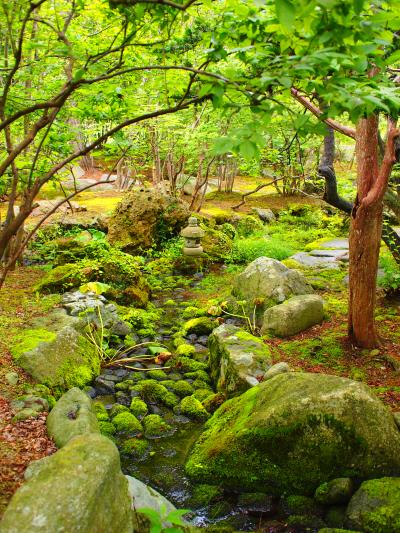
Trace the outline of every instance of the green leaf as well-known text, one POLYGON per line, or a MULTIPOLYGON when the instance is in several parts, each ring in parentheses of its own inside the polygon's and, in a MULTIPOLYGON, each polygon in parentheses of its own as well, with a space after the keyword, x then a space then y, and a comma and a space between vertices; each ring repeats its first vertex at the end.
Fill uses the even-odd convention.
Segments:
POLYGON ((242 156, 246 159, 250 159, 256 156, 257 154, 257 149, 256 145, 252 142, 248 140, 244 140, 239 146, 239 151, 242 156))
POLYGON ((78 69, 75 73, 73 77, 73 81, 76 82, 80 80, 83 76, 85 72, 85 70, 83 69, 78 69))
POLYGON ((364 0, 354 0, 354 9, 357 14, 361 13, 362 10, 364 5, 364 0))
POLYGON ((391 54, 387 59, 386 57, 385 63, 388 65, 394 64, 400 60, 400 50, 396 50, 395 52, 391 54))
POLYGON ((185 509, 178 509, 171 511, 166 517, 166 521, 170 522, 175 525, 185 525, 185 523, 182 519, 182 517, 190 512, 189 510, 185 509))
POLYGON ((290 0, 275 0, 275 5, 278 19, 282 26, 289 30, 292 28, 295 18, 295 8, 290 0))

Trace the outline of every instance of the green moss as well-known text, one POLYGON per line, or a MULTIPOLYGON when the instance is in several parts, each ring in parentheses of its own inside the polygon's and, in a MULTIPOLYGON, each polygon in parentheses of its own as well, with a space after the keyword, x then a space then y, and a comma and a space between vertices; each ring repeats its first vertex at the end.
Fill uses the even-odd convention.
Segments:
POLYGON ((199 379, 194 380, 193 385, 193 386, 196 390, 199 389, 211 389, 211 387, 208 382, 202 381, 204 380, 197 378, 199 379))
POLYGON ((186 319, 195 318, 204 316, 208 313, 205 309, 192 306, 190 306, 185 308, 182 312, 182 317, 186 319))
POLYGON ((112 422, 101 420, 99 420, 99 427, 101 434, 102 434, 108 437, 114 435, 116 432, 116 428, 112 422))
POLYGON ((172 361, 175 367, 185 372, 194 372, 200 370, 207 370, 207 364, 200 362, 194 360, 187 357, 181 356, 177 356, 179 357, 174 357, 172 361))
POLYGON ((115 389, 119 391, 125 391, 129 389, 129 383, 128 383, 124 381, 120 382, 115 384, 115 389))
POLYGON ((183 398, 179 406, 181 414, 197 420, 205 420, 210 416, 204 408, 201 402, 193 396, 187 396, 183 398))
POLYGON ((160 383, 155 380, 143 380, 131 389, 138 391, 144 401, 149 403, 160 402, 168 407, 173 408, 180 402, 176 396, 160 383))
POLYGON ((154 414, 150 414, 145 417, 143 422, 144 426, 145 432, 146 437, 150 438, 154 438, 161 437, 167 434, 171 431, 172 427, 168 424, 158 415, 154 414))
POLYGON ((225 395, 221 393, 209 394, 212 391, 204 390, 207 394, 204 398, 200 398, 198 395, 199 392, 201 392, 201 388, 200 390, 196 391, 195 396, 202 402, 205 409, 211 414, 215 412, 226 400, 225 395))
POLYGON ((113 423, 118 431, 128 432, 134 434, 140 434, 143 430, 142 424, 140 422, 132 413, 128 412, 122 412, 118 414, 113 418, 113 423))
POLYGON ((195 354, 196 350, 193 345, 188 344, 186 343, 182 343, 177 347, 176 351, 176 355, 189 357, 195 354))
POLYGON ((148 408, 145 402, 138 398, 133 398, 131 403, 130 406, 130 411, 137 417, 142 417, 148 414, 148 408))
POLYGON ((239 236, 243 237, 247 237, 254 233, 259 232, 265 230, 265 228, 261 220, 250 215, 246 215, 241 217, 237 225, 236 231, 239 236))
POLYGON ((205 507, 223 496, 223 491, 220 487, 212 485, 204 484, 195 485, 193 489, 192 496, 189 502, 189 505, 194 508, 205 507))
POLYGON ((155 370, 151 370, 146 374, 148 375, 150 379, 154 379, 160 381, 165 380, 169 379, 168 378, 167 374, 162 370, 160 369, 153 369, 155 370))
POLYGON ((128 455, 132 455, 137 458, 141 458, 146 455, 149 447, 149 442, 144 439, 133 438, 124 441, 121 447, 121 452, 128 455))
POLYGON ((180 381, 171 381, 170 387, 174 393, 176 393, 179 397, 183 397, 191 395, 194 393, 194 389, 192 385, 191 385, 187 382, 183 380, 178 380, 180 381))
POLYGON ((184 374, 184 377, 188 379, 192 379, 194 380, 199 379, 203 381, 208 383, 210 380, 210 378, 207 372, 203 370, 199 370, 192 372, 188 372, 184 374))
POLYGON ((205 316, 191 319, 184 323, 182 330, 185 337, 190 334, 205 335, 211 333, 214 328, 219 324, 213 319, 209 317, 205 316))
POLYGON ((129 410, 127 406, 118 403, 114 403, 112 407, 110 413, 111 419, 120 413, 124 412, 128 412, 129 410))
POLYGON ((289 495, 285 500, 285 506, 290 514, 301 515, 314 515, 317 511, 317 506, 312 498, 300 495, 289 495))
POLYGON ((109 415, 104 405, 104 404, 99 401, 96 401, 92 403, 96 414, 97 419, 100 421, 109 421, 109 415))
POLYGON ((196 390, 195 391, 193 395, 196 399, 203 403, 204 401, 214 395, 213 391, 208 387, 206 388, 200 388, 196 390))
POLYGON ((51 342, 55 340, 56 334, 46 329, 40 328, 30 329, 22 330, 20 334, 15 337, 15 344, 11 348, 11 352, 15 360, 18 361, 18 360, 24 352, 30 351, 36 348, 40 343, 45 342, 51 342))

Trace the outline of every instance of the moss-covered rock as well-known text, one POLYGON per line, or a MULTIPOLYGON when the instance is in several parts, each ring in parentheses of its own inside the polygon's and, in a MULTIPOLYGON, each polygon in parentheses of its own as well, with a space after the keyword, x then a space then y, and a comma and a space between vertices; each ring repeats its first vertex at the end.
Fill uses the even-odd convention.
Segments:
POLYGON ((136 417, 140 418, 146 416, 148 412, 148 408, 146 403, 139 398, 138 399, 137 397, 132 399, 132 401, 130 405, 130 410, 136 417))
POLYGON ((15 361, 37 381, 53 388, 57 388, 62 391, 75 387, 82 388, 96 377, 100 371, 100 362, 96 348, 84 334, 84 323, 77 318, 69 316, 62 309, 55 309, 47 317, 40 319, 39 326, 24 330, 17 336, 15 344, 10 348, 15 361))
POLYGON ((177 347, 176 351, 176 355, 189 357, 195 354, 196 350, 193 345, 183 342, 177 347))
POLYGON ((213 330, 218 324, 216 320, 206 316, 201 317, 193 318, 185 322, 182 329, 184 335, 194 334, 199 335, 206 335, 212 332, 213 330))
POLYGON ((179 407, 181 414, 185 415, 191 418, 198 420, 206 420, 209 416, 208 412, 204 408, 201 402, 196 398, 192 395, 193 396, 187 396, 184 398, 182 400, 179 407))
MULTIPOLYGON (((109 415, 107 410, 104 405, 101 401, 98 400, 93 402, 93 408, 98 421, 109 421, 110 416, 109 415)), ((116 404, 114 405, 118 405, 120 404, 116 404)))
POLYGON ((236 231, 239 236, 243 237, 247 237, 254 233, 259 232, 264 230, 264 225, 260 219, 250 215, 246 215, 241 217, 236 227, 236 231))
POLYGON ((154 414, 150 414, 145 417, 143 423, 144 424, 145 436, 148 438, 156 438, 164 436, 172 431, 172 427, 163 420, 161 416, 154 414))
POLYGON ((86 433, 99 433, 99 428, 98 423, 91 399, 83 392, 77 388, 72 388, 60 398, 46 419, 46 423, 49 435, 53 438, 58 448, 63 447, 73 437, 86 433))
POLYGON ((243 330, 233 325, 223 324, 215 329, 209 339, 209 363, 211 371, 211 376, 218 390, 224 392, 229 396, 237 395, 258 384, 272 364, 271 354, 269 348, 264 344, 262 340, 243 330))
POLYGON ((153 369, 155 370, 150 370, 147 374, 150 379, 154 379, 160 381, 167 380, 168 378, 167 374, 161 369, 153 369))
POLYGON ((112 418, 114 417, 118 414, 122 412, 126 412, 130 409, 126 406, 118 403, 114 403, 110 411, 110 415, 108 415, 112 418))
POLYGON ((81 259, 76 262, 57 266, 47 273, 35 286, 35 290, 42 293, 63 292, 73 289, 77 289, 84 284, 91 282, 101 282, 110 286, 106 296, 121 303, 130 303, 135 302, 139 307, 148 304, 149 287, 141 271, 141 264, 138 259, 104 243, 85 247, 85 258, 81 259))
POLYGON ((115 434, 117 430, 115 426, 112 422, 108 421, 99 421, 98 423, 100 431, 101 434, 107 437, 111 437, 115 434))
POLYGON ((351 478, 338 478, 322 484, 318 487, 315 493, 315 500, 319 503, 325 505, 335 505, 348 503, 354 491, 354 484, 351 478))
POLYGON ((116 245, 123 250, 132 254, 136 254, 162 242, 178 234, 188 220, 190 213, 185 203, 172 196, 166 195, 161 189, 153 188, 127 192, 117 206, 113 215, 110 219, 108 237, 109 242, 116 245))
POLYGON ((400 529, 400 477, 395 478, 385 477, 385 478, 369 480, 364 482, 352 498, 347 509, 345 526, 368 533, 397 533, 400 529))
POLYGON ((391 414, 366 386, 360 383, 330 375, 301 373, 284 373, 248 390, 242 396, 226 401, 206 424, 206 429, 194 447, 186 464, 186 472, 194 480, 204 483, 212 482, 241 490, 263 490, 274 494, 291 493, 311 495, 321 483, 339 477, 365 478, 400 473, 400 435, 391 414))
POLYGON ((145 456, 148 451, 149 445, 148 440, 135 438, 130 439, 126 440, 122 443, 121 448, 122 453, 133 456, 137 458, 141 458, 145 456))
POLYGON ((128 412, 122 412, 118 414, 113 418, 113 423, 118 431, 126 432, 132 434, 139 434, 143 432, 143 428, 140 422, 132 413, 128 412))
POLYGON ((209 505, 219 499, 223 496, 223 490, 219 487, 213 485, 203 484, 193 486, 192 496, 189 502, 190 506, 194 508, 205 507, 209 505))
POLYGON ((162 403, 168 407, 172 408, 179 404, 179 400, 175 394, 171 392, 164 386, 160 383, 155 380, 143 380, 133 387, 131 389, 139 392, 143 400, 148 403, 154 403, 158 402, 162 403))
POLYGON ((184 380, 180 380, 176 381, 172 381, 170 385, 171 390, 180 397, 191 396, 194 392, 194 388, 191 384, 184 380))
POLYGON ((110 532, 131 533, 131 502, 128 491, 128 484, 120 469, 120 462, 118 450, 110 440, 98 434, 86 434, 76 437, 55 454, 30 465, 25 475, 28 480, 15 493, 3 517, 1 524, 1 533, 45 533, 61 531, 110 532))
POLYGON ((233 246, 233 242, 232 238, 228 236, 225 232, 217 230, 207 226, 201 225, 202 229, 205 231, 205 235, 202 239, 202 245, 205 253, 210 260, 216 262, 221 262, 228 258, 232 251, 233 246))

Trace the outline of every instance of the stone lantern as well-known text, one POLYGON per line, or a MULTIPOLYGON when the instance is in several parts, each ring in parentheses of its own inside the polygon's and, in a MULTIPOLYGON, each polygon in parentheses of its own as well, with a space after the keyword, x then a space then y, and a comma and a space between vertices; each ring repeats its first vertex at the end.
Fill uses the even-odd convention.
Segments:
POLYGON ((201 245, 201 238, 204 237, 205 233, 198 225, 198 221, 196 217, 190 217, 188 222, 188 226, 184 228, 181 232, 181 236, 184 238, 185 242, 183 250, 184 255, 191 256, 201 256, 203 253, 203 249, 201 245))

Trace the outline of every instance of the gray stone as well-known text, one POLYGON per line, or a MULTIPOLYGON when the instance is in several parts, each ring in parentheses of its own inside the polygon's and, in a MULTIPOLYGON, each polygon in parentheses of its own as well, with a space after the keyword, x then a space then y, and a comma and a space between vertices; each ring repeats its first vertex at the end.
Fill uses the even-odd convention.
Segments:
POLYGON ((398 533, 400 530, 400 477, 395 478, 385 477, 380 479, 372 479, 368 481, 364 481, 352 498, 347 508, 345 525, 358 531, 382 533, 398 533))
POLYGON ((5 376, 6 381, 11 385, 15 385, 18 383, 19 377, 18 373, 14 372, 7 372, 5 376))
POLYGON ((351 474, 354 479, 364 479, 400 474, 400 433, 389 410, 365 384, 344 378, 324 374, 289 372, 277 376, 224 403, 207 422, 204 431, 190 453, 186 466, 186 472, 196 482, 212 484, 243 491, 259 491, 279 495, 283 493, 310 495, 324 482, 351 474))
POLYGON ((247 301, 249 306, 253 307, 255 301, 260 300, 263 302, 258 305, 258 310, 264 310, 272 305, 282 302, 294 295, 311 294, 314 292, 312 288, 302 274, 295 270, 287 268, 284 264, 274 259, 264 257, 260 257, 248 265, 244 271, 238 275, 234 283, 234 295, 247 301))
POLYGON ((336 262, 335 258, 329 257, 315 257, 306 252, 299 252, 288 258, 295 261, 301 265, 309 268, 322 269, 339 269, 340 267, 339 263, 336 262))
MULTIPOLYGON (((135 531, 148 531, 148 520, 146 516, 140 513, 140 509, 151 509, 161 516, 165 516, 176 509, 174 505, 158 492, 154 489, 132 476, 126 475, 126 479, 128 480, 130 498, 131 496, 133 515, 133 526, 135 531)), ((171 528, 172 524, 165 522, 162 526, 171 528)))
POLYGON ((269 223, 273 222, 277 219, 271 209, 253 208, 252 211, 264 222, 269 223))
POLYGON ((319 486, 315 493, 315 500, 322 505, 336 505, 348 503, 352 496, 354 491, 354 484, 351 478, 336 478, 319 486))
POLYGON ((64 309, 56 309, 44 317, 36 319, 32 324, 31 328, 21 331, 17 338, 17 342, 12 346, 11 351, 17 363, 37 381, 51 387, 57 387, 68 389, 75 386, 82 387, 93 380, 100 370, 100 362, 96 348, 84 334, 85 323, 74 317, 68 316, 64 309))
POLYGON ((293 297, 281 304, 271 307, 265 311, 261 331, 262 334, 270 334, 282 337, 294 335, 309 328, 314 325, 321 323, 323 320, 323 299, 317 295, 301 295, 293 297))
POLYGON ((131 502, 128 490, 128 483, 120 468, 120 460, 117 448, 109 439, 97 434, 85 434, 74 438, 65 446, 53 455, 37 462, 31 472, 27 474, 28 480, 15 493, 3 517, 0 527, 1 533, 40 533, 71 532, 97 533, 101 532, 120 533, 132 533, 131 502))
POLYGON ((290 370, 288 363, 284 362, 280 362, 275 364, 270 368, 268 369, 264 375, 264 379, 263 380, 265 381, 272 378, 279 374, 287 372, 291 371, 290 370))
POLYGON ((215 383, 218 390, 226 392, 230 396, 238 394, 258 384, 272 363, 270 350, 262 341, 262 340, 235 326, 223 324, 215 329, 209 339, 209 363, 211 371, 211 376, 215 383))
POLYGON ((70 439, 78 435, 86 433, 99 433, 99 428, 92 402, 88 396, 78 388, 72 388, 59 399, 47 418, 46 422, 49 435, 53 438, 58 448, 65 446, 70 439))
POLYGON ((328 248, 335 249, 339 249, 348 250, 349 248, 349 240, 346 238, 338 238, 330 240, 324 242, 320 244, 320 247, 323 248, 330 249, 328 248))
POLYGON ((316 249, 309 252, 311 256, 318 257, 331 257, 335 259, 337 261, 347 261, 349 260, 349 256, 347 251, 343 250, 334 250, 336 249, 330 250, 316 249))

